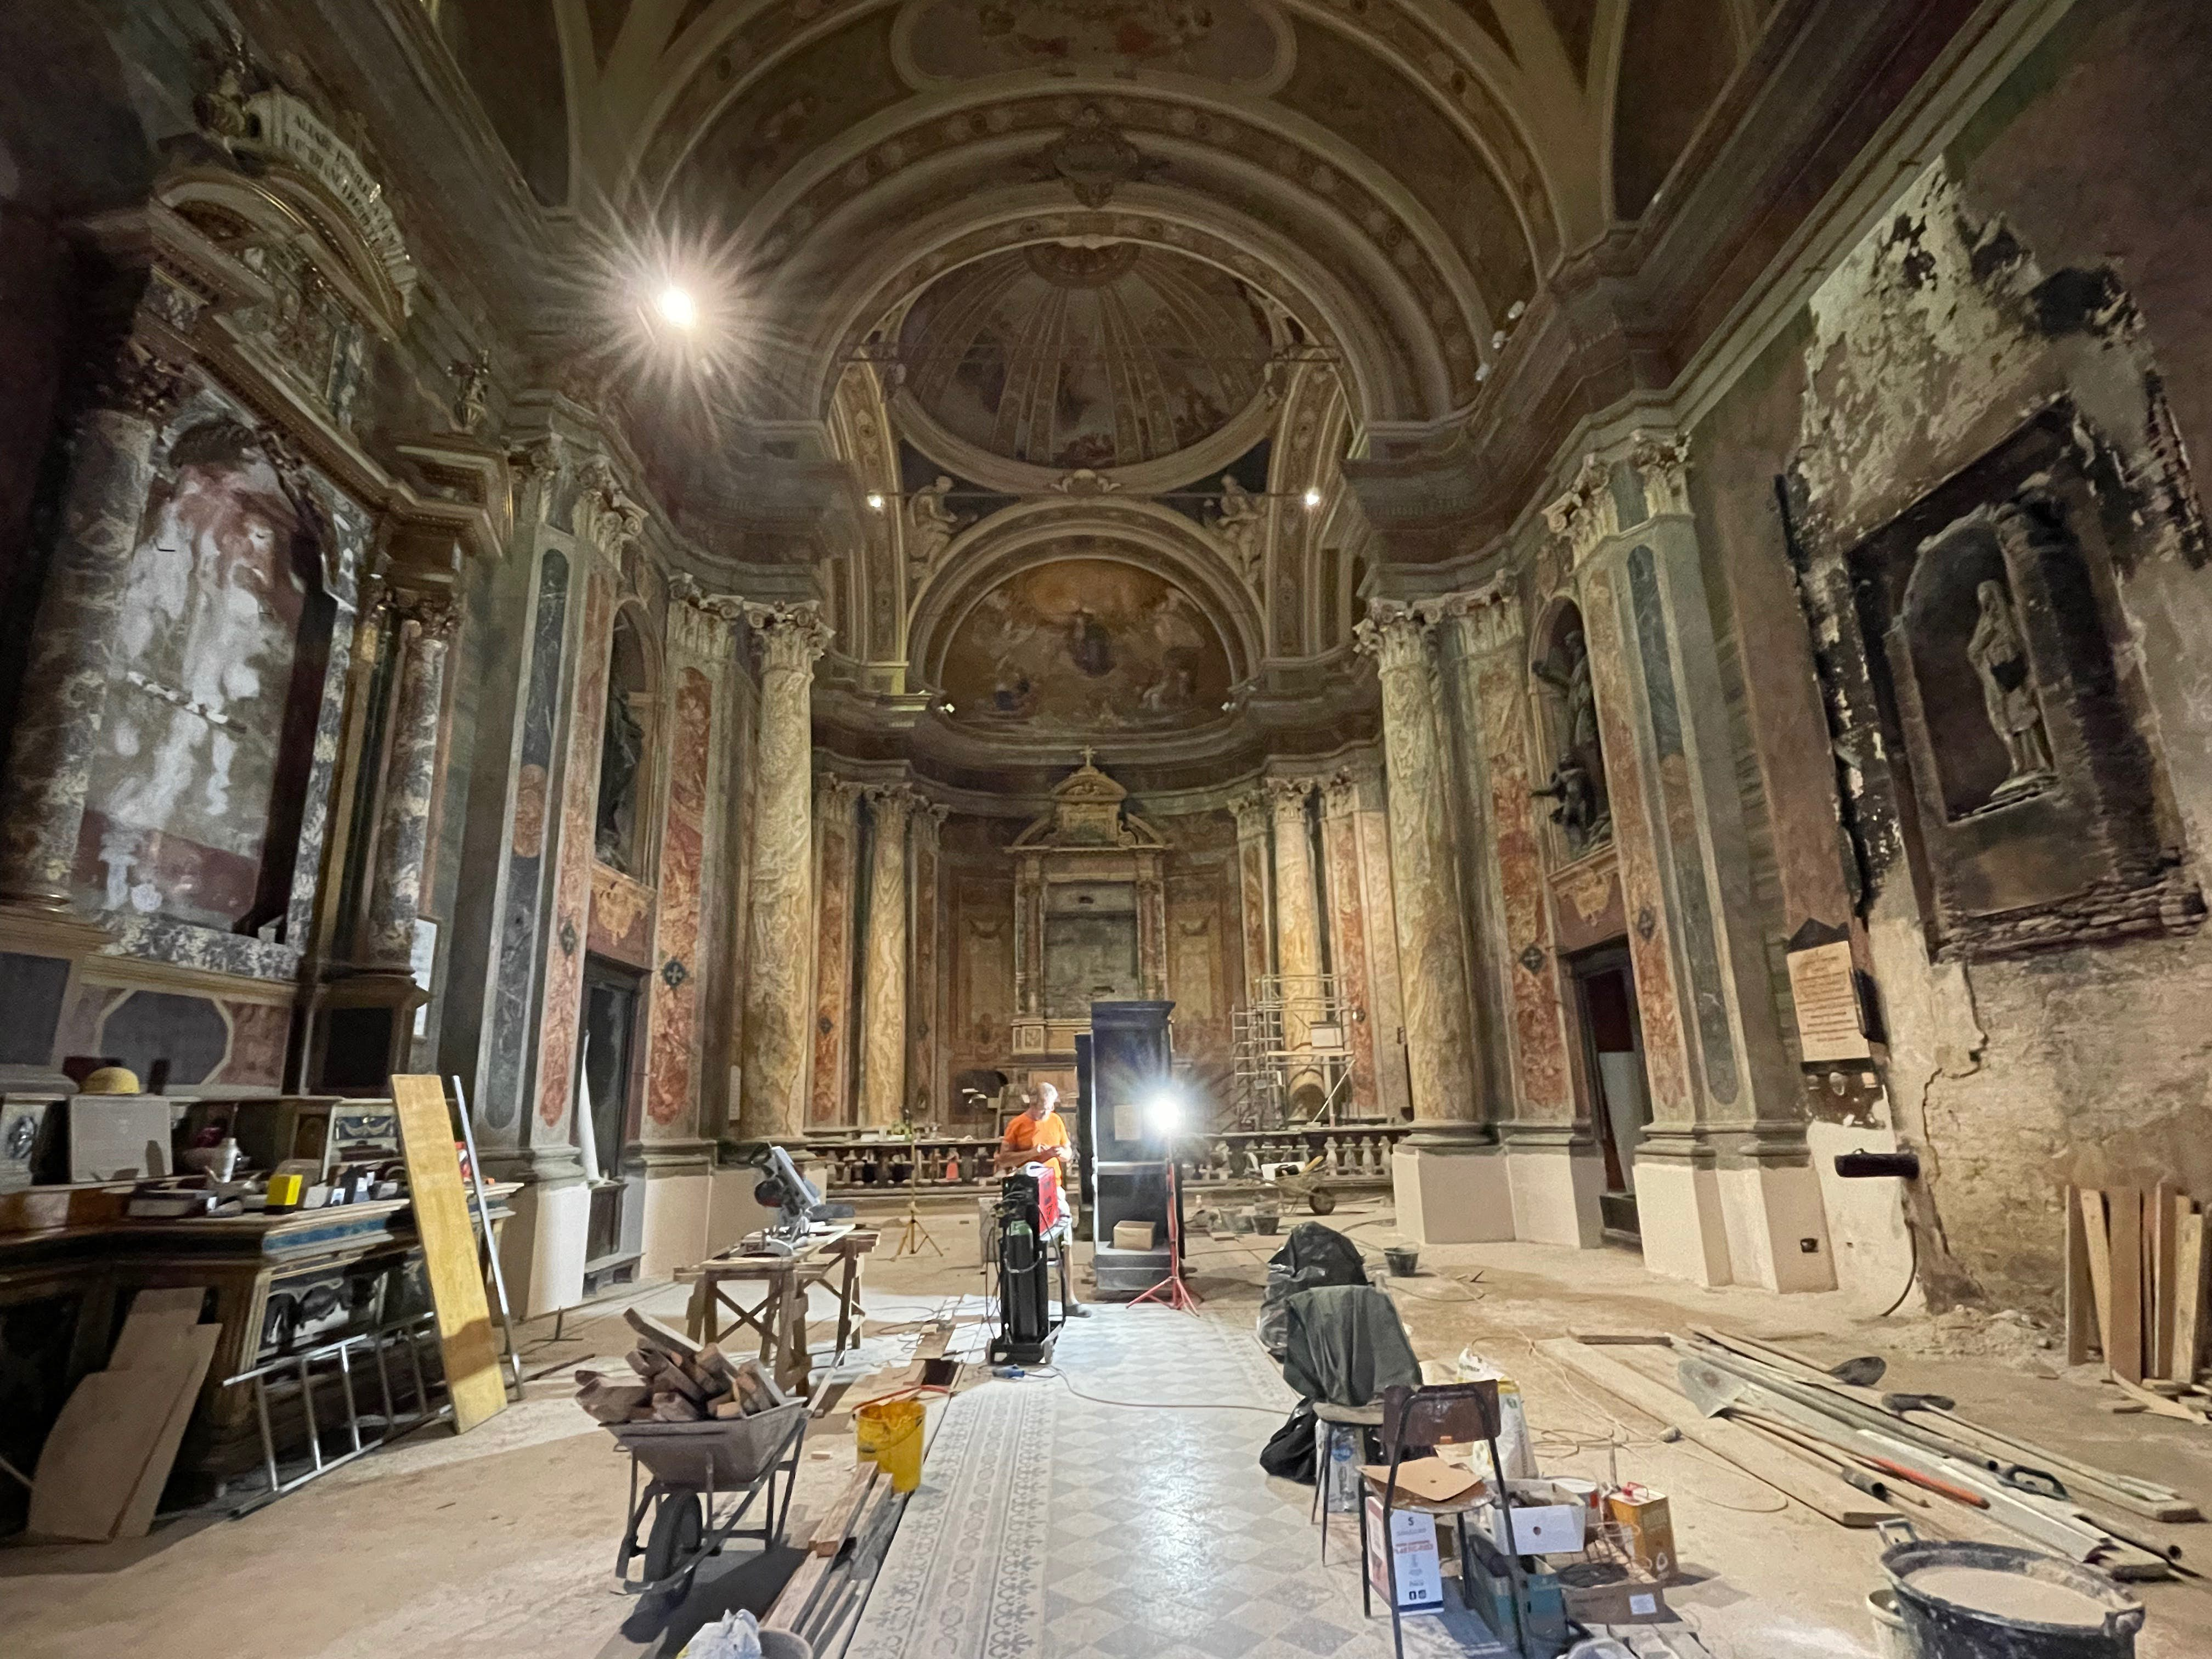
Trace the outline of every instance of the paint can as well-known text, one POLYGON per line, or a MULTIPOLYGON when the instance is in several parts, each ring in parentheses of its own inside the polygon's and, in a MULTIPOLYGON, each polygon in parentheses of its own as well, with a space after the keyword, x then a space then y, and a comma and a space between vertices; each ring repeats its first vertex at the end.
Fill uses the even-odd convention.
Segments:
POLYGON ((922 1403, 910 1399, 872 1402, 860 1407, 854 1414, 858 1455, 864 1459, 872 1459, 891 1480, 894 1492, 908 1494, 918 1488, 922 1464, 925 1408, 922 1403))
POLYGON ((1414 1245, 1385 1246, 1383 1253, 1389 1271, 1395 1277, 1413 1276, 1418 1271, 1419 1248, 1414 1245))

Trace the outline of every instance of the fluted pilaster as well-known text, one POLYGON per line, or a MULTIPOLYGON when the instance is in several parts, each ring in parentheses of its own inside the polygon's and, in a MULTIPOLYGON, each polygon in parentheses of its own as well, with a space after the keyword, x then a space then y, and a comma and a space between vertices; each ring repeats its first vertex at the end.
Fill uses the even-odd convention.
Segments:
POLYGON ((860 1059, 860 1122, 865 1126, 885 1126, 899 1122, 904 1103, 908 954, 908 824, 920 798, 906 785, 893 785, 867 791, 873 822, 866 939, 862 957, 860 1059))
POLYGON ((1284 1008, 1284 1043, 1295 1055, 1303 1050, 1309 1058, 1293 1061, 1286 1080, 1289 1101, 1309 1110, 1316 1103, 1300 1097, 1327 1086, 1320 1068, 1310 1060, 1310 1029, 1319 1012, 1322 961, 1320 916, 1312 855, 1308 805, 1317 787, 1311 778, 1273 778, 1262 786, 1269 808, 1274 859, 1278 965, 1284 1008))

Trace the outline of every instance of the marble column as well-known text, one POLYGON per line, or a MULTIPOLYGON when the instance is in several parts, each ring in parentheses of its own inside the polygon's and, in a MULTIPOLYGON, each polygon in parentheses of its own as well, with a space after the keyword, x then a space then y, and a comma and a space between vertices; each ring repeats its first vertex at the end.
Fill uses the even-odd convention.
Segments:
POLYGON ((1243 1001, 1248 1005, 1257 998, 1260 981, 1273 971, 1272 945, 1273 930, 1268 843, 1270 823, 1267 803, 1256 790, 1239 794, 1228 804, 1237 823, 1238 884, 1243 951, 1243 1001))
POLYGON ((107 688, 114 671, 116 629, 128 574, 155 474, 154 453, 163 424, 189 392, 188 382, 170 363, 132 346, 77 425, 58 529, 27 653, 4 791, 0 793, 0 899, 58 913, 69 909, 94 750, 104 721, 107 688))
POLYGON ((1393 1159, 1400 1230, 1425 1243, 1468 1242, 1512 1237, 1510 1202, 1493 1140, 1480 1120, 1460 901, 1449 838, 1448 795, 1435 672, 1429 659, 1425 623, 1403 605, 1377 601, 1357 630, 1358 644, 1379 665, 1389 790, 1393 878, 1410 1085, 1416 1127, 1393 1159))
POLYGON ((1365 1022, 1372 1033, 1377 1107, 1384 1116, 1400 1121, 1412 1114, 1397 928, 1391 866, 1390 827, 1382 765, 1377 762, 1347 768, 1357 804, 1352 817, 1358 861, 1358 891, 1369 975, 1365 1022))
POLYGON ((904 1107, 908 951, 908 823, 918 798, 903 784, 869 789, 867 794, 873 820, 866 933, 862 951, 861 1020, 860 1068, 860 1121, 865 1127, 890 1126, 900 1122, 904 1107))
POLYGON ((1262 786, 1269 806, 1273 842, 1278 963, 1283 1002, 1284 1043, 1294 1057, 1287 1071, 1285 1103, 1297 1117, 1309 1115, 1318 1108, 1328 1085, 1323 1070, 1311 1057, 1311 1027, 1320 1012, 1323 960, 1308 806, 1316 786, 1311 778, 1270 778, 1262 786))
POLYGON ((456 617, 450 598, 405 596, 395 606, 398 690, 390 749, 380 805, 378 834, 362 956, 364 966, 404 975, 410 969, 416 922, 421 914, 432 809, 439 774, 446 657, 456 617))
POLYGON ((817 891, 817 934, 811 1077, 807 1122, 811 1129, 831 1128, 846 1121, 851 1094, 849 1073, 854 983, 854 907, 860 791, 858 786, 825 772, 816 781, 817 891))
POLYGON ((741 1042, 740 1124, 749 1138, 788 1139, 802 1128, 812 928, 811 794, 811 690, 814 662, 828 647, 830 631, 811 601, 791 605, 748 605, 744 611, 762 653, 741 1042))
POLYGON ((1425 607, 1436 617, 1468 752, 1467 782, 1477 802, 1473 814, 1486 827, 1469 863, 1481 888, 1474 973, 1489 988, 1503 1043, 1504 1110, 1499 1127, 1513 1191, 1517 1235, 1525 1239, 1594 1249, 1602 1243, 1602 1163, 1583 1097, 1577 1097, 1570 1054, 1569 988, 1555 949, 1550 892, 1532 791, 1528 673, 1520 597, 1502 580, 1474 592, 1458 594, 1425 607))

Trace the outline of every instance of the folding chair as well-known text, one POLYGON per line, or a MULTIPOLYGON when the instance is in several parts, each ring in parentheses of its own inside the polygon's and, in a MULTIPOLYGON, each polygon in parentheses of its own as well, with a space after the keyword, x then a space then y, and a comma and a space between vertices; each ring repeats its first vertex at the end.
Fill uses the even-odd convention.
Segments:
MULTIPOLYGON (((1390 1466, 1382 1495, 1383 1552, 1395 1658, 1403 1659, 1402 1626, 1390 1516, 1400 1507, 1453 1519, 1459 1553, 1462 1601, 1473 1608, 1473 1570, 1465 1524, 1468 1511, 1492 1507, 1509 1516, 1498 1439, 1501 1424, 1496 1382, 1487 1380, 1411 1389, 1401 1385, 1384 1389, 1381 1396, 1382 1451, 1390 1466), (1488 1448, 1492 1473, 1482 1494, 1440 1504, 1419 1500, 1400 1504, 1396 1482, 1407 1446, 1430 1448, 1445 1443, 1480 1443, 1488 1448)), ((1522 1614, 1522 1578, 1509 1530, 1503 1553, 1509 1580, 1516 1651, 1526 1655, 1526 1635, 1522 1614)), ((1363 1482, 1359 1513, 1361 1531, 1363 1614, 1371 1617, 1371 1578, 1367 1568, 1369 1534, 1366 1482, 1363 1482)))

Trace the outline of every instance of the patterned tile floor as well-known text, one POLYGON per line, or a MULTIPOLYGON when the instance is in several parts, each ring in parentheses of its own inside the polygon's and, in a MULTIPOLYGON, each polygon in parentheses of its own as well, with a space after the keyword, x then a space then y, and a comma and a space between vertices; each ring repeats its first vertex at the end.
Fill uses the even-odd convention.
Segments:
MULTIPOLYGON (((1263 1475, 1256 1455, 1293 1401, 1243 1318, 1104 1306, 1065 1329, 1056 1354, 1058 1375, 983 1384, 948 1407, 914 1498, 848 1650, 849 1659, 1386 1659, 1392 1650, 1388 1616, 1363 1621, 1356 1571, 1356 1522, 1338 1517, 1325 1570, 1308 1512, 1311 1490, 1263 1475)), ((1419 1656, 1502 1653, 1457 1607, 1406 1620, 1406 1652, 1419 1656)))

